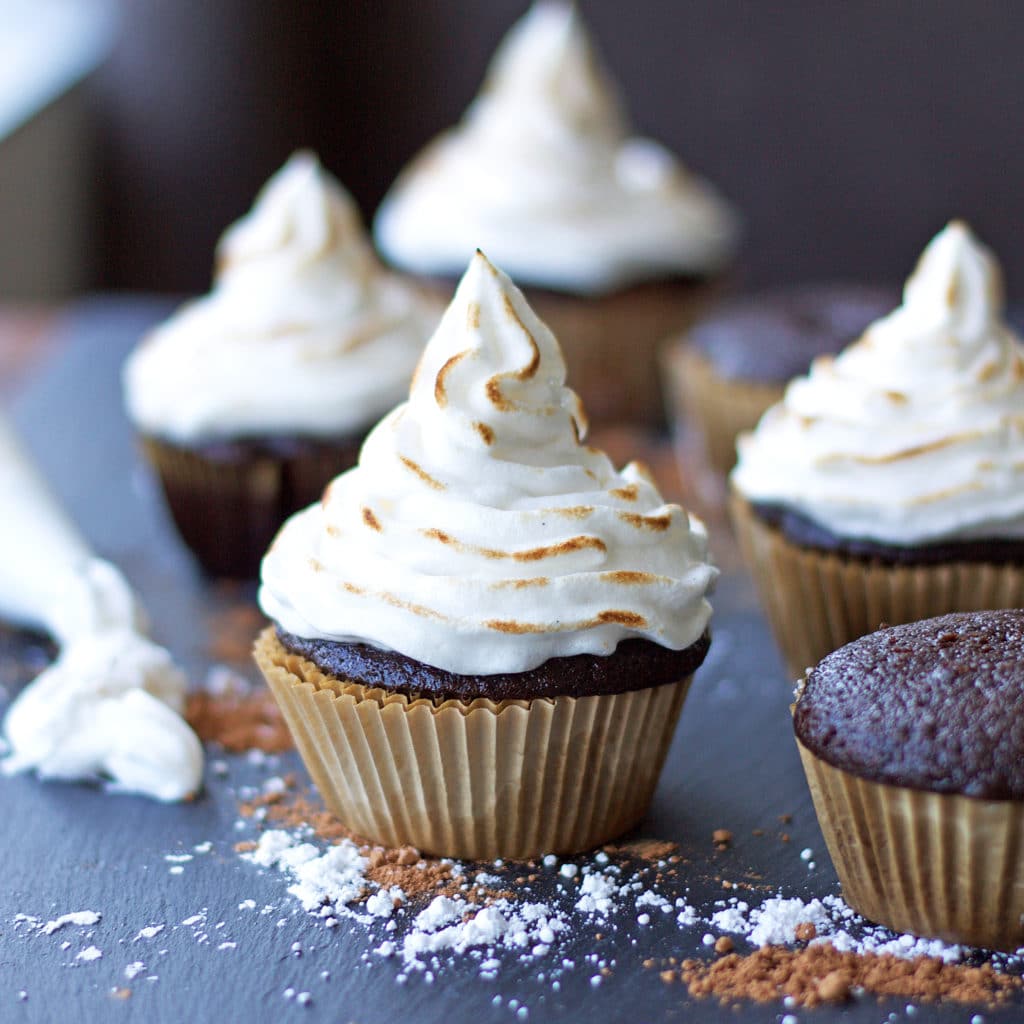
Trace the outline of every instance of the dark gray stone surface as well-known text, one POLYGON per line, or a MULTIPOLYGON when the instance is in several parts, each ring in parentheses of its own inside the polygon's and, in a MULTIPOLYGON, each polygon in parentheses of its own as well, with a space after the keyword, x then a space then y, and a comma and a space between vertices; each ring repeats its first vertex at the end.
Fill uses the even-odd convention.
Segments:
MULTIPOLYGON (((209 751, 209 760, 226 762, 225 776, 209 771, 205 792, 191 805, 166 806, 81 785, 42 784, 27 776, 0 780, 4 825, 0 838, 0 1021, 248 1022, 288 1019, 322 1022, 508 1022, 518 1020, 510 998, 528 1007, 528 1021, 778 1021, 783 1006, 747 1006, 737 1011, 689 1001, 680 986, 667 986, 641 964, 645 958, 706 955, 701 928, 680 931, 669 914, 641 928, 630 911, 597 943, 591 927, 566 940, 561 955, 577 960, 596 949, 616 964, 597 989, 589 983, 593 970, 581 964, 563 975, 560 993, 537 980, 538 969, 506 956, 497 980, 482 981, 473 962, 444 968, 431 984, 415 973, 398 985, 399 964, 362 956, 374 944, 360 925, 327 929, 297 908, 279 875, 262 874, 235 854, 234 843, 254 833, 237 829, 236 788, 300 767, 294 754, 266 765, 209 751), (19 912, 47 920, 75 910, 100 910, 103 920, 93 928, 69 926, 47 937, 13 921, 19 912), (307 1007, 283 996, 289 987, 312 994, 307 1007), (246 899, 274 907, 272 914, 238 909, 246 899), (94 944, 103 958, 83 963, 75 955, 94 944), (178 875, 167 856, 193 852, 178 875), (147 968, 130 982, 123 969, 138 960, 147 968), (153 938, 137 937, 150 924, 165 927, 153 938), (194 846, 210 842, 210 852, 194 854, 194 846)), ((677 841, 687 863, 665 892, 688 890, 689 902, 706 909, 725 895, 720 879, 744 880, 805 898, 839 892, 817 827, 791 736, 789 686, 746 577, 729 572, 718 590, 712 653, 693 686, 644 834, 677 841), (737 837, 730 851, 715 853, 710 833, 721 826, 737 837), (811 872, 799 854, 805 846, 813 850, 817 867, 811 872)), ((206 674, 210 613, 216 601, 176 539, 135 451, 121 405, 118 368, 134 338, 162 307, 125 303, 84 305, 68 321, 69 345, 31 384, 14 408, 16 422, 44 471, 98 551, 122 564, 151 611, 156 639, 169 646, 198 680, 206 674)), ((39 645, 8 630, 0 633, 0 679, 11 693, 42 660, 39 645)), ((794 1011, 801 1021, 879 1022, 893 1012, 903 1019, 906 1000, 879 1003, 867 998, 840 1010, 794 1011)), ((975 1008, 920 1008, 914 1021, 970 1021, 975 1008)), ((1020 1020, 1018 1006, 984 1018, 1020 1020)))

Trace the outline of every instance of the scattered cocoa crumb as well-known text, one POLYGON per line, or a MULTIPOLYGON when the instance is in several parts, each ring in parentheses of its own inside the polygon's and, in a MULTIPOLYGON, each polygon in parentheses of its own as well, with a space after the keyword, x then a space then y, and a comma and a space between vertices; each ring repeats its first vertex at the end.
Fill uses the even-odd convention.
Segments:
POLYGON ((238 842, 233 847, 234 851, 240 853, 246 853, 251 852, 257 848, 258 845, 255 841, 247 840, 238 842))
POLYGON ((778 816, 779 821, 784 824, 789 824, 792 822, 793 818, 792 814, 785 813, 778 816))
POLYGON ((258 796, 250 800, 240 802, 239 811, 243 817, 253 817, 260 808, 265 810, 264 821, 277 827, 291 829, 308 826, 322 839, 332 842, 348 839, 360 846, 369 848, 372 844, 348 830, 317 801, 306 795, 291 791, 295 781, 288 777, 286 781, 287 792, 275 792, 258 796))
POLYGON ((715 952, 721 955, 729 953, 734 950, 734 944, 732 939, 728 936, 723 935, 718 938, 714 945, 715 952))
POLYGON ((266 620, 256 605, 245 600, 236 585, 223 581, 215 587, 218 596, 233 603, 213 611, 210 616, 210 638, 207 650, 211 660, 247 666, 251 664, 253 641, 266 620))
POLYGON ((786 843, 790 842, 790 835, 787 833, 781 833, 779 838, 781 842, 786 843))
POLYGON ((714 830, 712 836, 713 842, 717 849, 724 850, 729 846, 733 839, 733 833, 727 829, 720 828, 714 830))
POLYGON ((417 849, 407 846, 396 848, 373 847, 363 851, 368 860, 366 878, 383 888, 398 886, 411 898, 419 896, 434 896, 447 888, 449 896, 459 889, 452 883, 451 866, 435 859, 422 857, 417 849))
POLYGON ((800 922, 795 929, 795 938, 799 941, 810 941, 817 937, 817 933, 816 926, 811 922, 800 922))
POLYGON ((295 779, 291 774, 285 777, 286 791, 265 794, 239 804, 239 812, 246 817, 251 817, 263 808, 263 821, 275 827, 290 829, 308 826, 323 840, 335 843, 345 838, 357 844, 368 861, 366 879, 382 888, 400 887, 409 898, 460 895, 470 903, 488 903, 501 898, 517 898, 513 891, 485 886, 475 886, 467 892, 468 880, 465 875, 452 876, 452 864, 422 854, 412 846, 389 848, 376 845, 343 826, 315 798, 294 791, 295 779))
POLYGON ((824 1002, 837 1003, 845 1002, 851 996, 851 980, 847 972, 843 970, 835 970, 828 974, 817 983, 817 994, 824 1002))
POLYGON ((666 983, 671 983, 675 981, 677 976, 676 972, 669 969, 667 969, 660 972, 661 980, 666 983))
POLYGON ((760 828, 756 828, 752 830, 752 835, 759 837, 765 834, 764 830, 760 828))
POLYGON ((238 753, 256 749, 269 753, 280 753, 293 749, 294 743, 283 717, 270 691, 262 686, 247 692, 229 691, 216 694, 200 690, 189 694, 186 707, 186 719, 202 741, 216 743, 229 752, 238 753))
POLYGON ((788 998, 796 1005, 809 1007, 845 1001, 856 988, 879 997, 896 997, 920 1001, 986 1005, 991 1008, 1006 1005, 1023 984, 1019 977, 997 973, 990 964, 975 966, 945 963, 939 958, 923 956, 910 960, 887 954, 841 952, 825 942, 794 951, 780 946, 767 946, 745 956, 730 953, 713 962, 692 959, 684 960, 678 972, 663 972, 681 980, 695 998, 717 998, 724 1006, 739 1000, 766 1003, 788 998))
POLYGON ((679 848, 678 844, 670 841, 651 838, 641 838, 616 844, 607 845, 603 848, 605 852, 611 855, 631 857, 653 862, 667 859, 678 852, 679 848))

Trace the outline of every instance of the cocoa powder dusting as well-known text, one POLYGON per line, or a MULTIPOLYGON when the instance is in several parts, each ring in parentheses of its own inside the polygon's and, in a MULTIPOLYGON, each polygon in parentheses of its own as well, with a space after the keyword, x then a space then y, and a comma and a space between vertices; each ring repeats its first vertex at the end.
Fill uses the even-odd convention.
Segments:
POLYGON ((315 799, 305 794, 294 791, 295 779, 290 775, 285 777, 285 791, 265 794, 240 803, 239 810, 243 817, 253 817, 261 810, 264 823, 284 829, 309 827, 323 840, 334 843, 346 838, 359 846, 361 854, 367 858, 366 878, 381 888, 400 887, 408 898, 460 895, 471 903, 485 902, 515 895, 508 891, 476 886, 468 890, 466 877, 453 875, 451 863, 422 854, 412 846, 393 848, 377 846, 346 828, 315 799))
POLYGON ((946 1002, 962 1004, 982 1004, 992 1008, 1006 1004, 1023 983, 1019 977, 997 973, 989 963, 978 967, 944 962, 938 958, 924 956, 909 960, 887 954, 840 952, 828 943, 795 950, 779 946, 765 946, 748 955, 729 954, 715 961, 685 959, 677 970, 660 972, 664 981, 681 981, 695 999, 715 998, 725 1005, 741 1000, 768 1004, 788 997, 797 1005, 810 1008, 827 1003, 842 1003, 857 989, 879 997, 897 997, 924 1002, 946 1002))
POLYGON ((271 693, 263 686, 249 691, 228 690, 222 693, 196 691, 188 695, 185 718, 201 740, 221 745, 227 752, 238 753, 258 748, 266 753, 280 753, 293 749, 294 743, 283 717, 271 693))

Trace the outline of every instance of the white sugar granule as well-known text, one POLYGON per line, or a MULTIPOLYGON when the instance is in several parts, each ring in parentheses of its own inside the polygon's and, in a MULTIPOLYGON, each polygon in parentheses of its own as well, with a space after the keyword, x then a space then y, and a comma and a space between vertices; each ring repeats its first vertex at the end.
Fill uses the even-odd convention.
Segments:
POLYGON ((76 955, 75 959, 84 962, 91 962, 100 959, 103 955, 102 951, 93 945, 85 948, 76 955))
POLYGON ((152 925, 144 927, 136 934, 133 941, 138 941, 141 939, 152 939, 164 931, 166 925, 161 924, 157 925, 152 925))
POLYGON ((463 952, 468 949, 479 947, 489 950, 499 947, 518 950, 528 959, 539 945, 545 954, 549 945, 542 938, 551 938, 566 925, 558 912, 545 904, 531 903, 516 905, 502 898, 479 910, 465 901, 442 896, 436 898, 415 920, 413 930, 403 938, 402 955, 408 965, 424 969, 420 958, 444 951, 463 952))
POLYGON ((580 895, 575 905, 575 909, 583 914, 605 916, 613 910, 614 906, 613 898, 618 893, 618 886, 615 880, 602 873, 594 872, 585 875, 579 890, 580 895))
POLYGON ((147 966, 141 961, 136 961, 127 965, 124 970, 124 975, 127 980, 133 980, 139 975, 145 972, 147 966))
POLYGON ((321 853, 314 845, 298 841, 282 830, 270 830, 263 833, 255 850, 243 856, 257 864, 266 867, 276 867, 292 877, 293 883, 287 890, 299 900, 305 910, 314 910, 326 903, 336 906, 344 906, 361 897, 367 886, 365 871, 368 863, 354 843, 345 839, 321 853))
POLYGON ((68 925, 89 926, 97 924, 101 919, 102 915, 98 911, 85 910, 67 913, 47 922, 41 929, 41 934, 50 935, 68 925))

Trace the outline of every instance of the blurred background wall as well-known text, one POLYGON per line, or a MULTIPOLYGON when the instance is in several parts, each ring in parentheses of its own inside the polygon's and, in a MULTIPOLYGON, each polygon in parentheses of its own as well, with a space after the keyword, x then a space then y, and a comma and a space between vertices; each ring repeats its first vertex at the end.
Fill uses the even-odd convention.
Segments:
MULTIPOLYGON (((1011 292, 1024 295, 1024 136, 1022 132, 1024 5, 1008 0, 898 0, 892 3, 729 0, 579 0, 581 8, 640 129, 667 143, 692 167, 710 177, 743 211, 746 222, 740 280, 747 287, 799 279, 845 276, 901 282, 925 241, 952 215, 967 217, 1004 260, 1011 292)), ((113 0, 119 20, 108 57, 81 85, 90 146, 75 149, 75 179, 87 182, 83 265, 73 274, 55 275, 49 291, 59 294, 82 286, 196 292, 208 285, 213 246, 221 230, 247 208, 259 186, 297 146, 311 146, 356 196, 368 217, 401 165, 429 138, 456 120, 477 89, 488 59, 505 29, 526 9, 526 0, 302 0, 113 0)), ((14 238, 3 222, 3 204, 20 186, 2 173, 11 139, 0 139, 0 264, 26 227, 19 221, 14 238)), ((64 156, 51 140, 36 157, 42 167, 64 156)))

